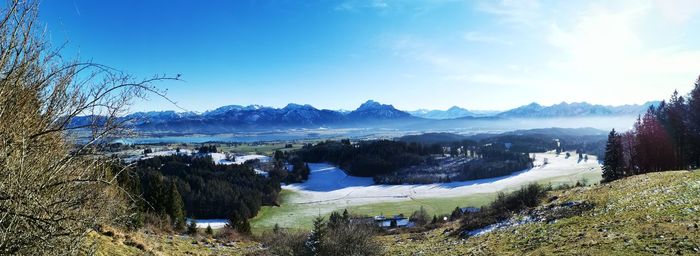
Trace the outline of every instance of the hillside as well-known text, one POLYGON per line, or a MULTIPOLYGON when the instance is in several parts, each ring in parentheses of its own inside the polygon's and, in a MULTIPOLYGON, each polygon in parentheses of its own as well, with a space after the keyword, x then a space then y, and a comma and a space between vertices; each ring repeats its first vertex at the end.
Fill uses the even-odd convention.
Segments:
MULTIPOLYGON (((653 173, 631 177, 600 186, 578 188, 550 192, 551 202, 546 202, 535 210, 536 215, 553 215, 554 209, 567 202, 578 202, 592 205, 591 209, 559 219, 550 223, 536 222, 502 229, 476 237, 461 239, 443 234, 447 229, 456 228, 459 224, 453 223, 445 227, 424 233, 413 234, 391 235, 381 237, 388 255, 513 255, 517 254, 544 255, 556 254, 577 255, 611 255, 615 254, 646 255, 695 254, 700 252, 700 206, 700 172, 675 171, 675 172, 653 173)), ((521 213, 515 219, 522 219, 527 214, 521 213)))

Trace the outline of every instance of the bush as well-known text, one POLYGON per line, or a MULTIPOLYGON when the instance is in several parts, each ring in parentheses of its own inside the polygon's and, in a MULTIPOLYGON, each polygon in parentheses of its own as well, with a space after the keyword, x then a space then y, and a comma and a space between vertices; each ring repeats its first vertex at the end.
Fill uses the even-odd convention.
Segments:
POLYGON ((377 233, 377 227, 371 224, 349 224, 347 225, 341 225, 334 229, 329 231, 323 240, 320 247, 321 255, 381 255, 382 250, 382 246, 376 241, 375 237, 377 233))
POLYGON ((422 205, 418 211, 413 212, 409 219, 413 222, 418 226, 422 226, 426 224, 430 221, 430 217, 427 212, 422 205))
POLYGON ((262 243, 270 247, 270 253, 273 255, 335 255, 339 256, 350 255, 382 255, 382 246, 375 238, 379 231, 378 227, 371 223, 355 223, 350 220, 347 213, 341 214, 333 212, 330 219, 326 222, 321 218, 317 218, 314 224, 314 232, 310 233, 305 233, 289 232, 279 229, 275 232, 266 232, 262 237, 262 243))
POLYGON ((226 226, 218 231, 216 235, 214 235, 214 238, 224 241, 240 241, 248 238, 246 236, 239 233, 234 229, 229 226, 226 226))
POLYGON ((532 183, 510 194, 499 193, 495 201, 488 206, 482 207, 481 211, 473 213, 465 213, 462 218, 462 223, 460 230, 465 231, 481 228, 504 220, 510 217, 513 213, 537 206, 540 200, 546 196, 547 191, 551 190, 551 186, 544 186, 536 183, 532 183))
POLYGON ((281 231, 276 233, 264 233, 262 237, 262 242, 270 247, 269 252, 270 250, 271 255, 290 256, 303 255, 307 255, 306 240, 309 234, 298 232, 291 232, 281 231))
POLYGON ((169 215, 165 214, 144 213, 144 227, 147 232, 153 234, 170 234, 174 232, 171 219, 169 215))
POLYGON ((187 234, 193 236, 197 235, 197 224, 195 220, 191 220, 189 224, 187 226, 187 234))

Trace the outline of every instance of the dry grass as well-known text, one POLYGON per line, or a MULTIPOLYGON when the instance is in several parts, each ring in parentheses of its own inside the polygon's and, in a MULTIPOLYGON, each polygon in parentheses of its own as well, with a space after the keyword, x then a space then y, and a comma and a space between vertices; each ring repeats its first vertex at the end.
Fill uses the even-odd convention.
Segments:
POLYGON ((231 241, 201 237, 195 237, 175 235, 151 235, 140 232, 123 232, 119 230, 108 227, 89 233, 88 240, 92 246, 96 249, 96 255, 102 256, 121 255, 245 255, 265 252, 259 243, 246 240, 231 241))
POLYGON ((560 219, 551 224, 542 222, 522 225, 497 231, 478 237, 463 239, 452 237, 442 233, 446 230, 457 228, 455 223, 439 229, 423 233, 386 236, 380 238, 386 248, 388 255, 575 255, 647 255, 696 254, 700 253, 700 190, 700 172, 674 172, 654 173, 631 177, 600 186, 578 188, 550 192, 556 199, 546 205, 574 201, 583 201, 596 205, 593 209, 578 216, 560 219))

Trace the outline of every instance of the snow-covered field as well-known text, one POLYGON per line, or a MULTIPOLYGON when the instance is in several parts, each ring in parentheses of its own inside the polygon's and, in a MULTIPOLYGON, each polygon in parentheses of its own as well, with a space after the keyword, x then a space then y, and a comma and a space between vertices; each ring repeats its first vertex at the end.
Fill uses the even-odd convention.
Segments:
POLYGON ((371 178, 365 178, 349 176, 343 171, 331 165, 322 163, 308 164, 312 171, 309 180, 304 183, 287 185, 282 188, 296 192, 288 203, 309 205, 320 204, 333 204, 339 206, 348 206, 418 199, 465 196, 482 193, 493 193, 508 189, 516 188, 526 184, 551 178, 581 174, 588 172, 600 172, 600 166, 595 156, 589 156, 588 161, 579 161, 577 155, 573 154, 568 160, 563 153, 558 156, 553 153, 537 153, 534 168, 521 171, 508 176, 461 182, 441 183, 422 185, 374 185, 371 178), (543 165, 544 158, 548 159, 549 164, 543 165))

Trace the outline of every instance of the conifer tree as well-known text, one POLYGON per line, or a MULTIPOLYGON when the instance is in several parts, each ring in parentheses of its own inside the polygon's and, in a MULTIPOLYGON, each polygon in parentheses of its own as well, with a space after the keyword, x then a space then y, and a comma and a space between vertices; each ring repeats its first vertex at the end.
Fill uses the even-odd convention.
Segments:
POLYGON ((309 255, 322 255, 321 249, 323 240, 325 235, 325 225, 323 217, 319 216, 314 219, 313 224, 313 229, 306 242, 306 247, 308 251, 309 255))
POLYGON ((688 155, 689 155, 689 165, 696 168, 700 165, 700 77, 698 77, 690 94, 687 101, 688 107, 687 106, 688 113, 687 117, 688 119, 689 141, 690 147, 688 155))
POLYGON ((347 209, 344 209, 342 216, 345 221, 349 221, 350 219, 350 217, 347 209))
POLYGON ((175 182, 171 182, 170 190, 167 207, 166 206, 167 212, 171 218, 173 223, 172 223, 176 230, 180 230, 184 229, 185 225, 185 219, 184 204, 181 196, 175 184, 175 182))
POLYGON ((606 146, 604 162, 602 177, 603 175, 603 182, 609 182, 623 177, 624 175, 622 148, 622 145, 620 135, 613 129, 608 136, 608 140, 606 146))
POLYGON ((208 225, 205 232, 207 235, 212 236, 213 234, 213 230, 210 225, 208 225))
POLYGON ((247 219, 243 219, 243 220, 240 224, 236 229, 240 234, 249 235, 251 234, 251 227, 249 222, 247 219))

